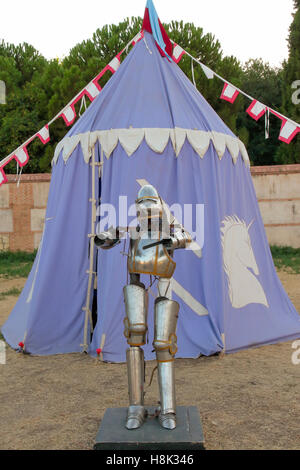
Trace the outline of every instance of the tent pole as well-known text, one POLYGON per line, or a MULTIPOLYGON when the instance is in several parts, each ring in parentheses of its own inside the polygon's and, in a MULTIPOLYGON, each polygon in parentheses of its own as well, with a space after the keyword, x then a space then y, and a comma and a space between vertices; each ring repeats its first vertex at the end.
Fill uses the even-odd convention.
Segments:
POLYGON ((225 333, 222 333, 221 335, 223 343, 223 350, 221 351, 221 355, 225 355, 226 351, 226 342, 225 333))
POLYGON ((90 201, 92 205, 91 228, 91 233, 89 234, 90 244, 90 263, 89 270, 86 272, 89 276, 87 293, 86 304, 85 308, 83 309, 85 312, 84 337, 83 346, 83 352, 87 352, 88 346, 88 324, 90 321, 91 330, 93 333, 92 313, 90 309, 91 294, 91 290, 93 283, 93 276, 96 275, 94 268, 94 263, 95 243, 94 243, 96 232, 95 234, 96 212, 96 205, 95 182, 95 178, 96 174, 95 170, 97 165, 95 161, 95 144, 92 149, 92 164, 91 162, 92 170, 92 197, 90 201))

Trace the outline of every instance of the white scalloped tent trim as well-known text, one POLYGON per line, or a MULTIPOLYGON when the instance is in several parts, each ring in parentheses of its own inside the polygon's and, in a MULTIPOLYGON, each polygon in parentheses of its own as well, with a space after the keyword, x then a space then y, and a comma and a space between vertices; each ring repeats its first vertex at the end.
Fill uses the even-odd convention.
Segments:
POLYGON ((236 163, 240 153, 246 165, 250 166, 250 163, 247 151, 242 141, 235 137, 221 133, 210 131, 193 130, 178 128, 171 129, 148 128, 132 129, 117 129, 88 132, 65 138, 57 145, 52 164, 56 164, 62 150, 62 158, 66 162, 80 142, 85 162, 88 164, 92 154, 92 149, 99 140, 107 159, 109 158, 117 146, 119 142, 129 157, 138 149, 144 139, 149 147, 155 152, 161 154, 163 153, 170 139, 171 140, 176 156, 178 156, 186 140, 187 139, 197 154, 203 158, 212 142, 221 161, 227 148, 231 155, 234 163, 236 163))

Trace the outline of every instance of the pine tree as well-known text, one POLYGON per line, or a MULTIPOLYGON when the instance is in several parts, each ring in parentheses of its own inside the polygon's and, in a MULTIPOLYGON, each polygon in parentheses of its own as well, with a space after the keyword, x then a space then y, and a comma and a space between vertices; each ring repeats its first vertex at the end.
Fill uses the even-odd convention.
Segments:
MULTIPOLYGON (((283 103, 282 108, 282 113, 298 123, 300 123, 300 0, 294 0, 295 11, 293 15, 293 21, 290 27, 288 40, 289 46, 289 58, 284 64, 283 78, 284 82, 282 99, 283 103)), ((276 157, 277 163, 300 163, 300 135, 298 134, 289 145, 283 144, 280 147, 276 157)))

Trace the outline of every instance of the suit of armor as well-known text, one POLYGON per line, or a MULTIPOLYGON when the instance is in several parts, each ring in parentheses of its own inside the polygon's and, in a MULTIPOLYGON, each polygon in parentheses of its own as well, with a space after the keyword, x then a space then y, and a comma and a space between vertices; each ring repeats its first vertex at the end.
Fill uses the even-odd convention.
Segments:
MULTIPOLYGON (((176 265, 172 258, 174 250, 180 248, 185 248, 191 241, 190 235, 181 228, 176 230, 169 222, 164 211, 162 200, 153 186, 147 185, 140 189, 136 202, 137 214, 140 225, 135 229, 130 231, 130 244, 128 256, 128 271, 130 275, 130 284, 123 288, 126 314, 124 322, 125 328, 124 334, 129 345, 126 355, 128 374, 129 404, 127 421, 126 425, 127 429, 136 429, 142 425, 146 417, 146 411, 144 405, 144 387, 145 373, 144 354, 142 346, 146 344, 148 305, 148 293, 140 280, 140 274, 152 275, 159 278, 158 287, 158 296, 155 301, 154 324, 154 337, 153 346, 156 353, 160 402, 158 410, 160 425, 167 429, 174 429, 176 425, 176 413, 174 359, 177 351, 177 342, 176 331, 179 308, 179 304, 171 299, 168 293, 170 284, 176 265)), ((110 249, 118 243, 122 235, 121 230, 117 229, 117 235, 113 238, 110 232, 104 232, 95 237, 95 245, 103 249, 110 249)))

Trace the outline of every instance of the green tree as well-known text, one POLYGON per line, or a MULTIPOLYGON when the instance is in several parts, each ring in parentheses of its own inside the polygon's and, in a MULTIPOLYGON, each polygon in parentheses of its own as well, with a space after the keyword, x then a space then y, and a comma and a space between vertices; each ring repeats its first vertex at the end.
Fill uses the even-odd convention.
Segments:
MULTIPOLYGON (((55 115, 93 78, 119 53, 140 30, 142 23, 142 18, 128 18, 117 25, 106 26, 96 31, 91 39, 76 45, 60 65, 57 76, 53 78, 52 88, 53 92, 49 100, 48 111, 49 119, 55 115)), ((240 63, 233 57, 223 57, 220 43, 210 34, 204 34, 202 28, 197 28, 192 23, 185 24, 181 22, 174 22, 164 25, 173 41, 177 42, 190 53, 221 74, 232 80, 237 87, 241 85, 243 72, 240 63)), ((200 66, 195 64, 194 71, 196 86, 234 132, 236 131, 236 119, 237 111, 241 105, 242 97, 233 106, 219 99, 223 85, 219 80, 207 80, 200 66)), ((51 136, 58 142, 66 132, 65 126, 60 118, 51 128, 51 136)), ((191 58, 185 56, 179 65, 192 81, 191 58)), ((41 159, 40 166, 43 171, 50 167, 52 151, 45 151, 41 159)), ((106 73, 100 81, 100 85, 104 87, 111 74, 106 73)), ((76 110, 80 109, 78 104, 76 110)), ((242 135, 244 130, 240 130, 242 135)))
MULTIPOLYGON (((41 122, 45 120, 47 112, 47 101, 41 81, 41 75, 48 64, 45 58, 39 54, 37 50, 25 43, 17 46, 6 44, 2 41, 0 44, 0 79, 5 81, 7 88, 7 104, 0 107, 0 158, 2 159, 13 151, 19 145, 40 129, 41 122)), ((26 167, 26 172, 35 172, 39 170, 38 160, 32 157, 26 167)), ((6 171, 15 171, 16 164, 12 162, 6 169, 6 171)))
MULTIPOLYGON (((203 29, 191 23, 186 23, 173 21, 169 24, 163 24, 173 41, 181 46, 190 54, 220 75, 232 82, 235 86, 240 87, 242 83, 243 70, 238 60, 232 56, 228 57, 224 57, 220 42, 210 33, 204 34, 203 29)), ((200 66, 194 63, 194 75, 197 88, 230 128, 233 132, 237 132, 236 120, 238 111, 243 102, 243 98, 239 97, 233 105, 222 101, 220 97, 224 84, 219 79, 208 80, 200 66)), ((184 55, 179 65, 191 81, 192 79, 192 60, 188 55, 184 55)), ((240 127, 241 134, 244 133, 240 127)))
MULTIPOLYGON (((248 152, 253 165, 271 165, 276 163, 275 155, 279 145, 278 137, 280 129, 280 123, 277 117, 270 114, 270 135, 269 139, 265 139, 265 116, 256 121, 247 114, 246 110, 252 102, 245 98, 245 106, 241 108, 238 114, 238 127, 246 128, 248 133, 248 152)), ((245 64, 242 84, 242 88, 245 92, 259 101, 275 109, 280 110, 281 105, 282 87, 282 72, 280 69, 272 68, 268 63, 264 63, 262 59, 251 59, 245 64)))
MULTIPOLYGON (((300 103, 292 99, 295 91, 292 87, 292 84, 300 80, 300 0, 294 0, 295 11, 293 15, 293 21, 290 27, 288 42, 289 44, 289 58, 284 64, 283 77, 284 85, 282 91, 282 113, 292 119, 297 123, 300 123, 300 103)), ((298 134, 289 145, 282 143, 276 154, 276 159, 278 163, 300 163, 300 139, 298 134)), ((299 90, 300 87, 296 84, 299 90)))
MULTIPOLYGON (((129 18, 116 25, 107 25, 100 29, 97 29, 92 38, 79 44, 72 48, 68 56, 54 69, 54 63, 51 68, 57 73, 52 76, 51 96, 49 96, 48 111, 48 120, 52 118, 78 93, 118 54, 141 29, 142 22, 141 18, 129 18)), ((51 148, 46 148, 40 160, 40 167, 41 171, 49 171, 55 145, 63 138, 67 131, 66 127, 62 119, 58 119, 51 127, 51 148)), ((111 73, 107 72, 101 79, 99 83, 103 88, 111 77, 111 73)), ((46 82, 49 83, 49 72, 47 68, 45 71, 46 82)), ((80 103, 78 103, 75 108, 77 112, 77 119, 79 115, 80 103)), ((86 101, 87 108, 90 103, 88 97, 86 101)))
MULTIPOLYGON (((5 80, 7 87, 7 105, 0 107, 0 158, 4 157, 41 128, 62 110, 71 99, 115 57, 141 29, 142 18, 128 18, 117 25, 106 26, 96 31, 91 38, 76 45, 65 59, 47 61, 32 46, 25 44, 14 46, 0 41, 0 80, 5 80)), ((197 27, 191 23, 173 22, 164 25, 171 38, 195 57, 236 86, 243 89, 272 107, 281 107, 281 95, 280 88, 282 79, 280 73, 260 61, 249 62, 244 69, 236 58, 224 56, 220 43, 213 35, 204 33, 202 28, 197 27)), ((263 135, 263 122, 256 123, 244 113, 249 102, 240 95, 233 105, 219 98, 224 84, 219 79, 208 80, 200 66, 194 63, 194 77, 197 88, 226 123, 247 145, 250 141, 250 152, 253 162, 259 164, 271 163, 275 152, 275 137, 266 142, 263 135)), ((63 120, 58 118, 50 127, 51 142, 44 147, 37 138, 29 146, 30 161, 23 171, 29 172, 48 171, 56 144, 62 139, 68 130, 63 120)), ((185 55, 179 65, 187 76, 192 80, 191 58, 185 55)), ((100 86, 104 86, 112 74, 107 73, 100 79, 100 86)), ((15 171, 15 166, 13 162, 7 170, 15 171)), ((75 107, 78 115, 80 103, 75 107)))

